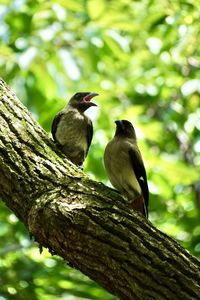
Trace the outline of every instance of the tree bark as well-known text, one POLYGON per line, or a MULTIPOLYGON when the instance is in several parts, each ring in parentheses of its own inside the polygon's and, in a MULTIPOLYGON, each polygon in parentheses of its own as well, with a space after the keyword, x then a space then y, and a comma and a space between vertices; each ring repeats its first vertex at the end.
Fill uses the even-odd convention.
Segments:
POLYGON ((91 180, 83 172, 68 161, 51 140, 46 133, 37 123, 4 82, 0 79, 0 195, 8 206, 28 228, 40 245, 49 249, 52 254, 60 255, 74 267, 86 274, 120 299, 133 300, 145 300, 149 299, 170 300, 193 300, 200 299, 200 262, 186 251, 174 240, 158 230, 141 215, 132 210, 121 196, 102 184, 91 180))

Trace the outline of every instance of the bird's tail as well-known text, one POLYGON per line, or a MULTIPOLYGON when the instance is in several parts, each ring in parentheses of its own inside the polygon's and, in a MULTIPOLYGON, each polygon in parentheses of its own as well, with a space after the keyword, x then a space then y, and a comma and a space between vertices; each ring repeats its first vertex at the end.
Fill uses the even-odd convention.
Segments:
POLYGON ((139 196, 132 201, 132 206, 134 210, 138 211, 143 214, 147 219, 148 217, 148 213, 145 203, 143 195, 141 195, 139 196))

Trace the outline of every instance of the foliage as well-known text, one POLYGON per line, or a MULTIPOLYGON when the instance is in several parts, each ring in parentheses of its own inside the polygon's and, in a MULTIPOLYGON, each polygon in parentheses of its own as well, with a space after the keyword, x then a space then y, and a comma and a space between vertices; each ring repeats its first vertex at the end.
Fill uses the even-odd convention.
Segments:
MULTIPOLYGON (((200 226, 198 221, 200 206, 199 189, 200 153, 199 128, 200 110, 199 105, 200 79, 199 22, 200 13, 198 0, 163 0, 159 1, 149 0, 136 1, 126 0, 115 1, 97 0, 59 0, 55 1, 3 0, 0 6, 0 71, 2 76, 13 89, 43 127, 49 132, 52 120, 56 112, 63 107, 71 95, 77 91, 95 91, 101 95, 94 99, 100 108, 91 108, 89 113, 94 122, 95 135, 86 163, 85 170, 92 178, 109 184, 103 165, 102 157, 105 145, 112 136, 115 129, 114 119, 129 119, 136 126, 139 144, 144 158, 148 176, 151 195, 150 202, 150 220, 159 228, 176 239, 193 254, 200 257, 200 226)), ((82 275, 67 267, 63 267, 66 263, 45 253, 41 256, 30 241, 27 232, 14 216, 1 204, 0 217, 1 253, 4 259, 0 263, 0 285, 4 287, 0 295, 0 299, 27 299, 31 294, 31 299, 58 299, 80 299, 67 297, 67 295, 91 299, 112 299, 112 297, 82 275)))

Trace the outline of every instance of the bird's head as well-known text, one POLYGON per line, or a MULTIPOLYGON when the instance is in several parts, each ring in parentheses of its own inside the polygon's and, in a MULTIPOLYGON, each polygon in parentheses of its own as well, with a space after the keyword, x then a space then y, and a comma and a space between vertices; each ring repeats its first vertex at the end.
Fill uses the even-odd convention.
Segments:
POLYGON ((74 108, 76 108, 81 111, 83 112, 89 108, 89 107, 94 106, 98 106, 95 103, 91 102, 91 99, 96 96, 98 96, 98 93, 90 92, 79 92, 72 96, 72 97, 69 102, 69 106, 70 105, 74 108))
POLYGON ((119 136, 124 137, 136 139, 136 135, 135 130, 132 124, 132 123, 127 120, 117 120, 115 121, 116 127, 116 129, 115 136, 119 136))

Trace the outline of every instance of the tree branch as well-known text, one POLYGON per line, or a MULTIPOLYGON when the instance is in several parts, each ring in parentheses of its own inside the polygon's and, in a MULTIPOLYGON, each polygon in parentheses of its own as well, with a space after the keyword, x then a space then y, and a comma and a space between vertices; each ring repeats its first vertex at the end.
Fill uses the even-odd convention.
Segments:
POLYGON ((121 299, 140 300, 150 299, 193 300, 200 299, 200 262, 185 250, 175 241, 158 230, 142 216, 133 211, 121 197, 121 196, 102 184, 91 180, 80 170, 70 163, 49 138, 46 133, 31 116, 27 110, 10 90, 6 84, 1 79, 0 84, 0 162, 1 166, 0 179, 0 195, 8 206, 22 221, 41 246, 47 247, 51 253, 60 255, 72 265, 96 281, 109 291, 121 299))

